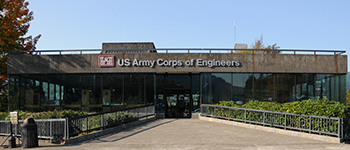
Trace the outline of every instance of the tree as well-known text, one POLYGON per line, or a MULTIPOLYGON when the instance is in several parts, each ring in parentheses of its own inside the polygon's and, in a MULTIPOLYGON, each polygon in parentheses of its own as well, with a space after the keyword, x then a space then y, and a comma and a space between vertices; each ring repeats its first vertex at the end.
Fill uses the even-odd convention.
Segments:
POLYGON ((346 97, 346 104, 349 109, 350 107, 350 89, 348 89, 346 97))
MULTIPOLYGON (((33 18, 33 12, 29 11, 28 7, 29 3, 24 0, 0 0, 0 95, 0 112, 6 110, 7 106, 7 83, 8 79, 7 72, 7 60, 8 56, 17 51, 33 51, 37 48, 35 46, 41 35, 34 37, 30 36, 24 37, 28 31, 30 25, 29 23, 33 18)), ((33 54, 30 52, 25 53, 16 53, 19 54, 33 54)))
MULTIPOLYGON (((249 49, 254 49, 258 50, 253 52, 255 53, 270 54, 276 53, 280 53, 280 51, 278 49, 281 47, 277 46, 277 43, 273 44, 274 45, 269 45, 265 46, 265 44, 263 42, 263 36, 261 36, 260 39, 256 39, 255 41, 256 42, 252 44, 249 49)), ((237 53, 252 53, 252 51, 248 50, 244 51, 246 50, 241 51, 243 50, 238 50, 234 52, 237 53)))

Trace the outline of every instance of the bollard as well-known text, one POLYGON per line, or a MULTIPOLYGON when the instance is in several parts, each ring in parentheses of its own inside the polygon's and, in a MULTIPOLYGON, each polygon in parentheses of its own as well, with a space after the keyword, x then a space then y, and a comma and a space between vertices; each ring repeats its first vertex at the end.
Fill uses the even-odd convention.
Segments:
POLYGON ((33 118, 26 118, 21 126, 22 128, 22 140, 23 148, 39 147, 38 146, 38 140, 37 129, 37 125, 34 120, 33 118))

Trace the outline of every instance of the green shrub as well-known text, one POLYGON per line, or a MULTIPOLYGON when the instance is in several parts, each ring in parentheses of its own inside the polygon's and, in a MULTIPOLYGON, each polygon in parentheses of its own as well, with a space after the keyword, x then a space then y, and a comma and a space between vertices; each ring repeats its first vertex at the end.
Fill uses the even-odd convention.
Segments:
MULTIPOLYGON (((60 111, 54 110, 54 111, 36 112, 24 112, 16 111, 18 112, 18 116, 19 120, 23 120, 29 117, 31 117, 34 119, 48 119, 63 118, 67 118, 86 115, 89 113, 81 111, 66 110, 60 111)), ((10 119, 10 115, 6 113, 1 113, 0 111, 0 120, 8 120, 10 119), (1 115, 4 114, 6 115, 1 115)))
POLYGON ((0 120, 5 120, 5 119, 7 115, 7 113, 5 112, 0 112, 0 120))
POLYGON ((346 97, 346 104, 349 109, 350 107, 350 89, 348 89, 346 97))
POLYGON ((325 99, 322 100, 318 99, 314 100, 311 99, 307 100, 285 103, 281 104, 280 103, 270 102, 250 101, 247 103, 243 105, 237 105, 230 101, 220 101, 219 105, 224 106, 239 107, 244 108, 273 111, 284 112, 297 114, 314 115, 319 116, 334 117, 345 118, 349 118, 350 115, 349 115, 347 106, 338 102, 332 101, 325 99))

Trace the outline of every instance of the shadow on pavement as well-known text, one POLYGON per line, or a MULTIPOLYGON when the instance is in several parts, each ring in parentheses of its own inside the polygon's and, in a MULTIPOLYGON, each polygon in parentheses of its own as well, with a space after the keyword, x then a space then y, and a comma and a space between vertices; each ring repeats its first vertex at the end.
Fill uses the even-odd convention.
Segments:
POLYGON ((166 121, 158 120, 151 121, 146 123, 135 126, 128 128, 125 129, 119 132, 107 134, 108 135, 101 136, 94 139, 82 142, 69 144, 62 145, 58 144, 56 145, 49 143, 51 144, 46 144, 40 145, 40 143, 39 142, 39 147, 36 148, 43 148, 48 147, 46 148, 53 147, 65 147, 81 145, 84 143, 95 143, 110 142, 114 142, 130 137, 157 127, 170 123, 179 119, 167 119, 166 121), (151 125, 153 126, 151 126, 136 132, 126 135, 122 137, 118 137, 117 139, 107 140, 101 140, 104 138, 109 137, 113 135, 128 131, 131 131, 141 127, 148 126, 151 125), (155 125, 152 125, 153 124, 155 125))

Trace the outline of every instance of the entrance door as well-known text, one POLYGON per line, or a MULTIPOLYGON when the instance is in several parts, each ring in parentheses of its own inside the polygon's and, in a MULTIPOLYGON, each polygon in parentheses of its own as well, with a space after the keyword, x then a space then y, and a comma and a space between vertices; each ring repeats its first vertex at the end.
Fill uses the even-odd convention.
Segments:
POLYGON ((191 109, 192 105, 191 90, 189 89, 165 89, 165 96, 166 94, 165 101, 165 117, 168 118, 191 118, 191 109))

